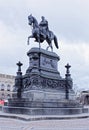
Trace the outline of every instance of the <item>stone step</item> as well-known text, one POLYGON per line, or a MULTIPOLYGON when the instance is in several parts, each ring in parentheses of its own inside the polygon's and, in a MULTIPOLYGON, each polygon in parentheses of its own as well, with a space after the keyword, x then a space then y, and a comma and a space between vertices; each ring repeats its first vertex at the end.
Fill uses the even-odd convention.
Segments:
POLYGON ((65 108, 63 107, 68 108, 80 108, 83 106, 77 102, 73 101, 64 101, 66 100, 62 101, 31 101, 24 99, 19 100, 21 99, 18 100, 18 99, 13 100, 15 99, 10 99, 6 105, 16 107, 24 107, 35 108, 33 107, 38 108, 65 108))

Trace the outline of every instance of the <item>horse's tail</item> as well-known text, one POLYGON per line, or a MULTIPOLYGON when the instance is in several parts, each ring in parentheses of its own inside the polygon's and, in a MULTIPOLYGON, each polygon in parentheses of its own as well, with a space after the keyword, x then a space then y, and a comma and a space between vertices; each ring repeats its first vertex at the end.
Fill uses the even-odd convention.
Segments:
POLYGON ((57 49, 59 48, 58 45, 57 37, 54 35, 54 42, 57 49))

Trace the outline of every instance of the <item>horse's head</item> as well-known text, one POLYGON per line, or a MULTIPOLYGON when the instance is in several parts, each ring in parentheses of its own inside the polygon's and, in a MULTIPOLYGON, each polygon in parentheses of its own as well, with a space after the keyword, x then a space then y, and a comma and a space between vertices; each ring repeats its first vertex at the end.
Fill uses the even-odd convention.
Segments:
POLYGON ((33 21, 33 18, 32 14, 28 16, 28 22, 29 20, 28 24, 31 25, 32 25, 33 21))

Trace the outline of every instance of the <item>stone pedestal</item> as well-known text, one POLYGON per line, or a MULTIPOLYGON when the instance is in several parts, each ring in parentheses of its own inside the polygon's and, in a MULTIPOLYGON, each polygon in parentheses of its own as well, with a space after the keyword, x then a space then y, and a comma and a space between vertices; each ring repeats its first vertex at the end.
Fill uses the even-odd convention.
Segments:
POLYGON ((29 58, 29 66, 26 71, 26 74, 24 75, 23 76, 21 72, 18 73, 17 74, 17 75, 15 83, 15 91, 13 95, 13 99, 9 99, 8 105, 3 107, 4 112, 20 113, 34 115, 56 115, 61 114, 59 115, 66 114, 75 114, 82 113, 82 107, 75 99, 75 94, 72 88, 73 87, 73 83, 69 73, 69 65, 66 66, 67 70, 67 73, 65 78, 63 78, 60 76, 60 72, 58 70, 58 62, 60 59, 58 55, 56 53, 47 51, 43 49, 36 48, 32 48, 27 54, 29 58), (19 92, 18 89, 20 89, 21 94, 19 98, 17 93, 17 97, 16 96, 16 92, 18 93, 19 92), (18 74, 20 73, 20 81, 18 78, 18 74), (18 85, 20 82, 21 86, 18 85))
MULTIPOLYGON (((34 101, 37 100, 54 100, 65 99, 65 78, 62 78, 58 70, 58 62, 60 59, 58 55, 56 53, 47 51, 42 49, 36 48, 32 48, 27 54, 29 58, 29 66, 27 70, 25 75, 23 77, 23 84, 24 84, 22 92, 22 97, 24 98, 28 97, 33 99, 34 101)), ((70 77, 69 82, 69 91, 70 99, 74 99, 74 93, 72 89, 72 84, 73 86, 72 80, 70 77)))

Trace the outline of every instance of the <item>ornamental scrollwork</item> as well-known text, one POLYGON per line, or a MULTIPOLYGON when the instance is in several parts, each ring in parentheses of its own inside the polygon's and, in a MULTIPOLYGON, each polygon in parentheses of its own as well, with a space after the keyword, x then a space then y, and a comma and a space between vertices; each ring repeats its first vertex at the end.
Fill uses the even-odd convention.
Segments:
MULTIPOLYGON (((34 88, 31 86, 36 86, 36 88, 40 88, 39 87, 43 89, 54 89, 58 90, 61 89, 65 89, 66 81, 65 79, 62 80, 50 79, 37 76, 32 76, 23 80, 24 81, 23 84, 24 88, 34 88)), ((72 87, 72 81, 68 81, 69 89, 73 88, 72 87)))
POLYGON ((28 88, 31 84, 31 82, 30 78, 27 78, 23 80, 23 84, 24 88, 28 88))

